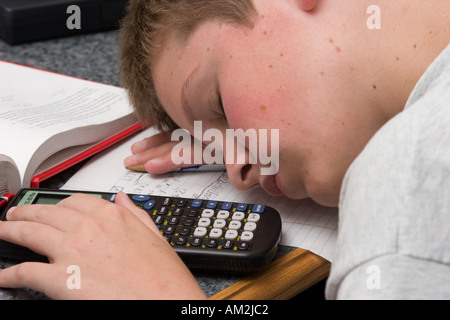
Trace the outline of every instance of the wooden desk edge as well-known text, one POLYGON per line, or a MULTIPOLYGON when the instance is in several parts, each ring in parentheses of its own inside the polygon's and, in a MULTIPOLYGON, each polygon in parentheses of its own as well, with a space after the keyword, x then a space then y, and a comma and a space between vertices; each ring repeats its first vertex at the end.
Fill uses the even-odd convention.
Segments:
POLYGON ((209 300, 281 300, 290 299, 305 290, 324 279, 328 276, 331 267, 331 263, 325 259, 307 250, 298 248, 271 263, 253 275, 243 279, 210 297, 209 300))

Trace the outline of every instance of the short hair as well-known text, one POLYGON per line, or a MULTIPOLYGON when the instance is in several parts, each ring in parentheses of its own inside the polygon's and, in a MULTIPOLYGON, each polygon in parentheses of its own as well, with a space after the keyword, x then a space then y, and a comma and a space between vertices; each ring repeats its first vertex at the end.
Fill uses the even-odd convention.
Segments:
POLYGON ((120 56, 120 69, 122 80, 122 84, 126 90, 130 101, 138 118, 147 126, 154 126, 162 131, 172 130, 178 127, 164 110, 157 96, 152 77, 153 65, 159 53, 164 40, 173 35, 181 41, 186 41, 199 25, 207 21, 215 21, 249 27, 253 27, 257 12, 252 0, 130 0, 127 9, 127 13, 121 23, 120 56))

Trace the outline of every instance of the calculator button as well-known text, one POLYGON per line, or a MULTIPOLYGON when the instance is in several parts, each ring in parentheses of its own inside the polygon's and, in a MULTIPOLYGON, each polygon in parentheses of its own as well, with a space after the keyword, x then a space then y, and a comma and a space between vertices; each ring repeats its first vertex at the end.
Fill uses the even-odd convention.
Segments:
POLYGON ((203 240, 200 238, 194 238, 190 240, 189 243, 193 246, 197 247, 201 245, 203 240))
POLYGON ((182 236, 178 236, 174 238, 174 243, 177 245, 184 245, 186 242, 186 237, 182 236))
POLYGON ((239 250, 243 250, 244 251, 249 249, 249 244, 246 242, 241 242, 238 247, 239 250))
POLYGON ((226 221, 222 219, 216 219, 214 222, 213 227, 215 228, 219 228, 221 229, 225 227, 226 225, 226 221))
POLYGON ((217 205, 217 201, 208 201, 206 207, 208 209, 215 209, 217 205))
MULTIPOLYGON (((199 215, 199 211, 197 210, 189 210, 187 214, 188 217, 197 217, 199 215)), ((181 208, 180 210, 182 210, 181 208)))
POLYGON ((237 211, 233 214, 232 219, 233 220, 240 221, 244 219, 245 218, 245 214, 242 212, 237 211))
POLYGON ((194 237, 204 237, 206 235, 207 231, 208 230, 204 227, 197 227, 194 232, 194 237))
POLYGON ((208 239, 207 242, 207 246, 210 248, 215 248, 217 246, 218 242, 218 240, 216 239, 208 239))
POLYGON ((168 226, 167 229, 166 227, 164 231, 163 229, 164 234, 169 235, 174 233, 175 231, 175 227, 173 226, 168 226))
POLYGON ((217 228, 212 228, 214 229, 211 229, 209 236, 212 239, 217 239, 221 237, 222 235, 222 230, 217 228))
POLYGON ((241 222, 239 221, 232 220, 229 224, 228 228, 232 230, 236 230, 240 229, 241 225, 241 222))
POLYGON ((204 218, 212 218, 214 215, 214 210, 210 209, 204 209, 201 216, 204 218))
POLYGON ((179 221, 179 218, 177 217, 172 216, 172 218, 171 216, 168 220, 168 223, 171 225, 177 225, 179 221))
POLYGON ((223 248, 226 249, 232 249, 234 244, 233 241, 229 240, 226 240, 223 244, 223 248))
POLYGON ((247 208, 247 204, 243 203, 241 203, 237 205, 236 209, 237 211, 241 211, 244 212, 247 208))
POLYGON ((249 231, 246 231, 242 232, 240 239, 242 241, 251 241, 253 238, 253 232, 249 231))
POLYGON ((257 226, 256 223, 252 222, 247 222, 246 224, 245 222, 244 229, 246 231, 252 231, 256 230, 257 226))
POLYGON ((112 194, 109 199, 109 201, 114 203, 115 201, 116 195, 118 194, 112 194))
POLYGON ((168 211, 168 207, 161 207, 158 213, 160 215, 165 215, 167 214, 169 210, 168 211))
POLYGON ((222 210, 230 210, 232 207, 233 203, 231 202, 224 202, 221 207, 222 210))
POLYGON ((186 218, 183 223, 184 226, 193 226, 195 222, 195 218, 186 218))
POLYGON ((151 210, 155 205, 155 200, 151 200, 147 201, 144 205, 144 209, 147 210, 151 210))
POLYGON ((251 213, 250 215, 249 213, 249 217, 248 215, 247 221, 252 222, 257 222, 259 221, 261 216, 260 215, 255 213, 251 213))
POLYGON ((165 206, 169 206, 171 204, 172 200, 171 198, 165 198, 162 205, 165 206))
POLYGON ((228 240, 232 240, 236 239, 238 235, 238 231, 236 230, 227 230, 225 234, 225 239, 228 240))
POLYGON ((154 221, 155 224, 158 225, 162 224, 163 223, 165 218, 162 216, 156 216, 155 220, 154 221))
POLYGON ((179 208, 177 208, 171 213, 175 216, 181 216, 183 213, 183 209, 179 208))
POLYGON ((221 210, 217 213, 217 217, 218 219, 222 219, 226 220, 229 216, 229 214, 230 216, 229 211, 225 210, 221 210))
POLYGON ((194 200, 193 199, 191 206, 191 208, 197 208, 201 207, 202 203, 202 200, 198 199, 194 200))
POLYGON ((265 210, 265 206, 263 205, 254 205, 252 211, 254 213, 263 213, 265 210))
POLYGON ((132 196, 132 200, 133 200, 137 202, 145 202, 150 200, 150 196, 146 195, 134 195, 132 196))
POLYGON ((186 236, 190 234, 191 232, 191 228, 189 227, 180 227, 177 229, 180 235, 182 235, 186 236))
POLYGON ((209 226, 211 221, 210 220, 209 218, 201 218, 200 220, 199 218, 198 225, 200 227, 207 227, 209 226))
POLYGON ((183 199, 178 199, 177 201, 176 199, 175 205, 178 207, 183 207, 187 204, 187 200, 183 199))

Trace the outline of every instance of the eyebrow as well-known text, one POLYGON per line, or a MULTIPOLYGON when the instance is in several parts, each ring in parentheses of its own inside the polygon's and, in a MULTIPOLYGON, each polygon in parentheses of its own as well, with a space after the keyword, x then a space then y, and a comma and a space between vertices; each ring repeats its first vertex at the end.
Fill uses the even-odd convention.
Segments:
POLYGON ((192 107, 189 103, 188 98, 188 93, 193 80, 198 72, 200 65, 196 66, 198 67, 195 67, 188 77, 186 79, 182 87, 181 96, 182 107, 184 112, 187 119, 193 122, 194 121, 194 117, 192 111, 192 107))

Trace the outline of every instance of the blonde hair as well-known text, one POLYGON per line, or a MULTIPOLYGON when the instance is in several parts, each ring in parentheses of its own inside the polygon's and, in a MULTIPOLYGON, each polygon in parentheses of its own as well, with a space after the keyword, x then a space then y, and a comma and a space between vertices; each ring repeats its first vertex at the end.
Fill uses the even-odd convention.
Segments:
POLYGON ((189 37, 201 23, 212 20, 244 26, 252 27, 257 12, 251 0, 130 0, 127 9, 127 13, 121 24, 120 58, 121 62, 120 69, 123 85, 127 91, 131 103, 139 119, 147 126, 154 126, 163 131, 178 128, 164 110, 157 96, 152 77, 153 64, 158 56, 163 41, 173 34, 181 41, 186 41, 189 37))

